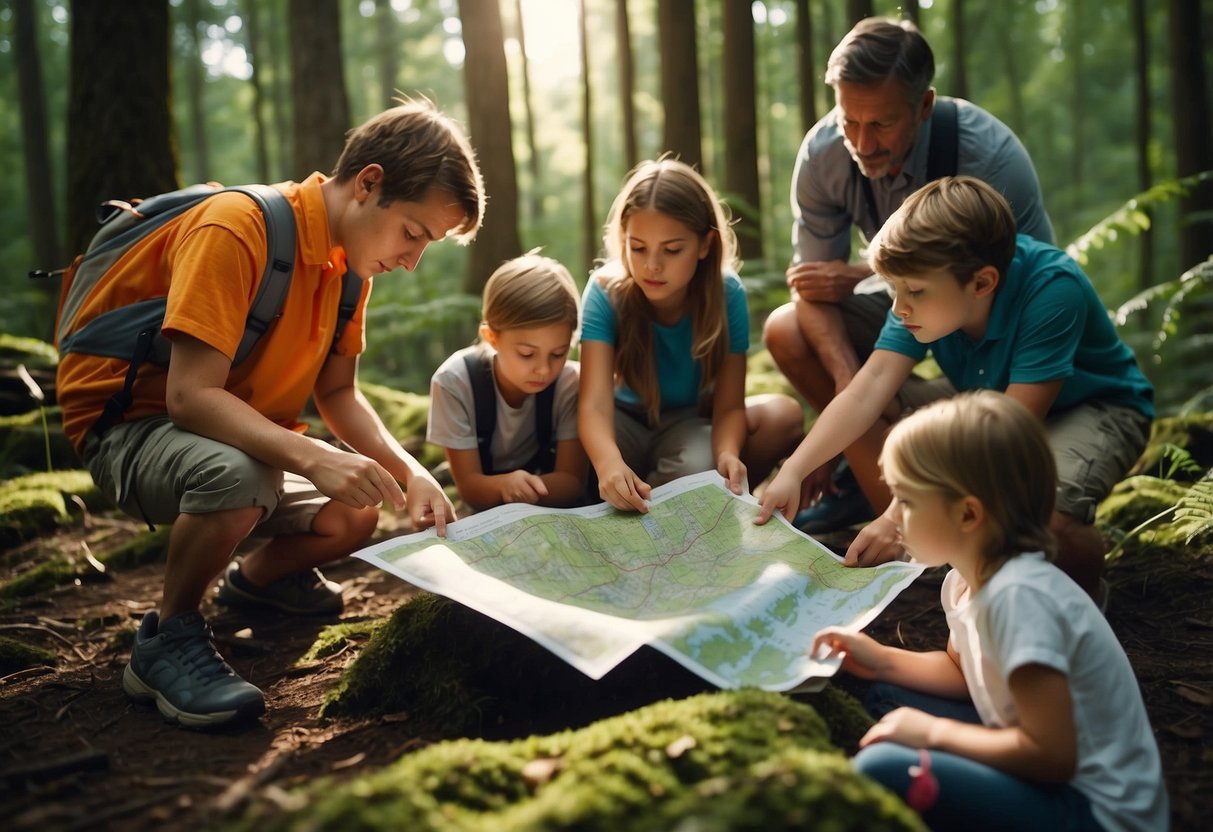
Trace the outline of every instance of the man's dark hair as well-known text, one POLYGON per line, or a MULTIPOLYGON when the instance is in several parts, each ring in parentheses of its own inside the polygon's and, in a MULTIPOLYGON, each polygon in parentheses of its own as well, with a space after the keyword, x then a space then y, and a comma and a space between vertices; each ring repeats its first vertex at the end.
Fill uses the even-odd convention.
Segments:
POLYGON ((868 85, 879 84, 893 77, 904 84, 912 107, 920 101, 932 84, 935 68, 933 53, 928 43, 916 26, 911 21, 869 17, 857 23, 835 48, 828 60, 825 82, 834 87, 840 81, 868 85))

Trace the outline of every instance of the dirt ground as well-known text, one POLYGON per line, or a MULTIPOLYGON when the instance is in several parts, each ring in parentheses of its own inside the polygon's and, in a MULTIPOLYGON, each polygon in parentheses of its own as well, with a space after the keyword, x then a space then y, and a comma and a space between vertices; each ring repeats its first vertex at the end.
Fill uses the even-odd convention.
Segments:
MULTIPOLYGON (((0 815, 12 830, 193 830, 218 827, 244 810, 250 801, 288 804, 288 789, 318 776, 348 777, 377 768, 429 742, 405 713, 371 720, 320 719, 318 706, 360 648, 357 643, 322 661, 296 666, 325 622, 268 614, 258 617, 227 611, 208 600, 202 610, 212 621, 219 648, 238 672, 265 690, 268 713, 252 727, 205 733, 183 730, 162 722, 155 710, 128 703, 119 683, 137 619, 158 601, 163 566, 153 564, 64 587, 0 608, 0 634, 41 646, 59 656, 56 668, 33 668, 0 678, 0 815)), ((1164 562, 1148 553, 1133 553, 1112 564, 1108 576, 1112 589, 1108 616, 1136 669, 1162 753, 1175 830, 1206 829, 1213 803, 1213 557, 1164 562)), ((939 573, 933 569, 908 588, 868 630, 879 638, 920 650, 941 647, 947 631, 938 604, 939 573)), ((416 590, 354 558, 325 571, 344 586, 346 621, 388 615, 416 590)), ((79 531, 3 553, 0 579, 56 547, 79 547, 79 531)), ((113 527, 112 542, 139 529, 115 518, 98 518, 113 527)), ((395 534, 390 518, 381 534, 395 534)))

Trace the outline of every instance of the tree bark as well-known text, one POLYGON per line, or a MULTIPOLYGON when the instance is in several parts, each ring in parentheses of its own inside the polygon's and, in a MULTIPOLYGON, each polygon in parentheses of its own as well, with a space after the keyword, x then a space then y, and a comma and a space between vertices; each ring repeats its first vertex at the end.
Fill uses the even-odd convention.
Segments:
POLYGON ((339 0, 290 0, 288 15, 290 41, 294 160, 290 178, 298 180, 315 171, 330 172, 344 146, 345 134, 352 124, 340 49, 341 37, 339 0))
POLYGON ((1085 161, 1089 152, 1086 139, 1086 80, 1084 48, 1084 39, 1086 28, 1083 0, 1072 0, 1072 6, 1068 21, 1069 33, 1066 46, 1066 57, 1071 73, 1071 87, 1072 103, 1069 118, 1071 127, 1072 151, 1070 170, 1072 178, 1071 207, 1076 214, 1085 207, 1085 161))
POLYGON ((583 176, 584 199, 583 204, 583 273, 588 273, 592 267, 599 247, 598 221, 595 205, 595 194, 593 174, 594 168, 594 153, 592 109, 592 89, 590 81, 590 62, 588 50, 588 42, 586 0, 579 0, 578 11, 582 83, 583 81, 583 129, 585 149, 585 162, 583 176))
POLYGON ((13 40, 20 104, 26 199, 25 211, 36 264, 41 268, 53 269, 63 264, 64 256, 61 249, 57 227, 57 214, 49 147, 46 101, 37 36, 36 9, 33 0, 13 0, 14 34, 13 40))
POLYGON ((266 98, 262 70, 262 60, 265 53, 261 39, 260 17, 257 0, 245 0, 244 4, 246 35, 245 40, 251 69, 249 81, 253 92, 253 104, 252 111, 258 180, 264 183, 269 182, 271 177, 269 161, 268 141, 265 118, 266 98))
POLYGON ((399 55, 400 45, 398 31, 400 27, 390 0, 375 0, 375 11, 377 46, 380 68, 380 79, 382 84, 381 107, 388 108, 394 106, 397 90, 399 67, 399 55))
POLYGON ((725 186, 734 214, 739 220, 736 227, 741 256, 747 260, 761 260, 763 253, 761 199, 758 174, 757 119, 755 65, 754 24, 750 0, 725 0, 723 8, 724 52, 724 86, 725 186))
POLYGON ((969 95, 967 83, 966 61, 967 43, 965 24, 964 4, 963 0, 952 0, 949 13, 950 27, 953 37, 953 68, 949 93, 956 97, 968 99, 969 95))
POLYGON ((664 107, 663 150, 671 151, 688 164, 698 167, 702 165, 702 144, 700 118, 700 104, 694 0, 663 0, 657 4, 658 12, 659 50, 661 57, 661 90, 664 107))
POLYGON ((616 0, 616 33, 618 58, 619 88, 622 118, 623 140, 626 166, 630 170, 640 162, 636 136, 636 119, 634 101, 634 69, 627 0, 616 0))
POLYGON ((818 120, 816 100, 819 72, 814 58, 813 39, 813 28, 809 0, 796 0, 797 63, 798 71, 801 124, 801 133, 807 133, 818 120))
MULTIPOLYGON (((1203 39, 1200 0, 1170 0, 1168 17, 1171 70, 1172 106, 1174 123, 1178 175, 1182 177, 1213 169, 1213 144, 1210 140, 1211 131, 1208 90, 1205 82, 1204 50, 1208 47, 1203 39)), ((1202 187, 1195 189, 1180 200, 1180 268, 1187 269, 1207 259, 1213 251, 1213 183, 1206 182, 1202 187)))
POLYGON ((201 50, 199 0, 185 0, 182 6, 184 24, 193 53, 190 59, 186 61, 187 73, 187 93, 189 98, 190 130, 194 154, 192 179, 196 182, 204 182, 212 179, 206 128, 206 108, 204 99, 205 81, 201 50))
POLYGON ((847 0, 846 7, 849 24, 852 26, 864 18, 874 16, 874 6, 872 0, 847 0))
POLYGON ((97 229, 95 209, 105 199, 149 196, 179 187, 170 103, 168 0, 131 0, 116 4, 94 0, 73 0, 71 7, 70 72, 68 114, 68 244, 71 251, 82 251, 97 229), (138 55, 138 71, 133 71, 130 63, 116 57, 138 55))
POLYGON ((465 278, 465 290, 471 294, 480 294, 490 274, 503 262, 521 253, 517 213, 518 199, 510 113, 508 80, 499 0, 458 0, 465 50, 464 77, 471 141, 477 150, 486 191, 490 199, 483 225, 470 249, 469 270, 465 278))
POLYGON ((525 119, 525 131, 528 155, 528 168, 531 179, 529 191, 530 197, 528 201, 529 217, 532 222, 538 221, 541 213, 540 161, 535 132, 535 114, 532 101, 528 55, 526 45, 522 0, 515 0, 515 12, 521 64, 525 119))

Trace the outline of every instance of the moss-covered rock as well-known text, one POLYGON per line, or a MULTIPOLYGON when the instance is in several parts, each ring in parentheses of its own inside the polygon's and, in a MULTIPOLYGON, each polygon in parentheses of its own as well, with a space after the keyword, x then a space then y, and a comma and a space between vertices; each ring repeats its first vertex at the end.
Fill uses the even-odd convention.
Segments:
POLYGON ((70 470, 25 475, 0 483, 0 549, 7 548, 34 538, 58 526, 71 522, 71 515, 68 509, 67 495, 79 496, 89 509, 105 506, 107 502, 86 471, 70 470))
POLYGON ((665 701, 576 730, 502 743, 471 740, 448 741, 406 756, 381 771, 342 785, 319 781, 294 794, 290 810, 255 811, 240 824, 245 829, 425 830, 502 832, 550 830, 783 830, 811 828, 846 830, 922 830, 919 818, 892 795, 852 771, 846 758, 830 745, 825 724, 814 710, 783 695, 747 690, 699 695, 682 701, 665 701))
POLYGON ((18 640, 0 635, 0 676, 4 676, 18 671, 37 666, 55 666, 59 659, 52 653, 41 648, 27 644, 18 640))
MULTIPOLYGON (((668 698, 681 698, 713 689, 707 682, 656 650, 643 647, 598 681, 592 680, 527 637, 490 618, 443 597, 424 592, 398 609, 367 643, 321 710, 326 715, 366 715, 405 712, 418 724, 418 730, 433 736, 513 738, 580 726, 668 698)), ((872 722, 860 704, 845 691, 828 688, 821 693, 802 696, 824 717, 836 745, 852 749, 872 722)))
POLYGON ((54 469, 69 469, 78 467, 80 463, 79 457, 63 433, 61 413, 58 407, 46 407, 16 414, 0 416, 0 477, 13 477, 33 471, 46 471, 48 459, 48 441, 50 465, 54 469))
POLYGON ((1108 537, 1118 541, 1110 556, 1117 554, 1125 548, 1148 546, 1178 553, 1203 551, 1213 547, 1213 482, 1206 480, 1192 484, 1140 475, 1130 477, 1116 485, 1111 493, 1098 507, 1097 520, 1105 529, 1109 529, 1108 537))
POLYGON ((366 641, 385 623, 386 619, 370 619, 358 621, 347 621, 324 627, 317 636, 311 647, 295 664, 306 665, 331 656, 339 652, 352 642, 366 641))

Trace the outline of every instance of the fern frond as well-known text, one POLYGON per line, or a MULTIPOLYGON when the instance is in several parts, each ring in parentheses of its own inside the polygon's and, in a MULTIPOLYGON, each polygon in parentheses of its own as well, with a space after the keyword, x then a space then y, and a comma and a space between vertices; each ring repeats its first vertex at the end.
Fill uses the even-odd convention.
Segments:
POLYGON ((1170 180, 1156 185, 1130 199, 1066 247, 1066 252, 1081 265, 1087 265, 1089 249, 1100 249, 1117 239, 1120 232, 1136 235, 1150 228, 1151 222, 1148 212, 1158 205, 1185 195, 1203 182, 1213 180, 1213 171, 1206 171, 1176 180, 1170 180))
POLYGON ((1189 544, 1198 537, 1213 530, 1213 468, 1204 477, 1187 490, 1176 505, 1174 520, 1177 530, 1185 535, 1185 543, 1189 544))

